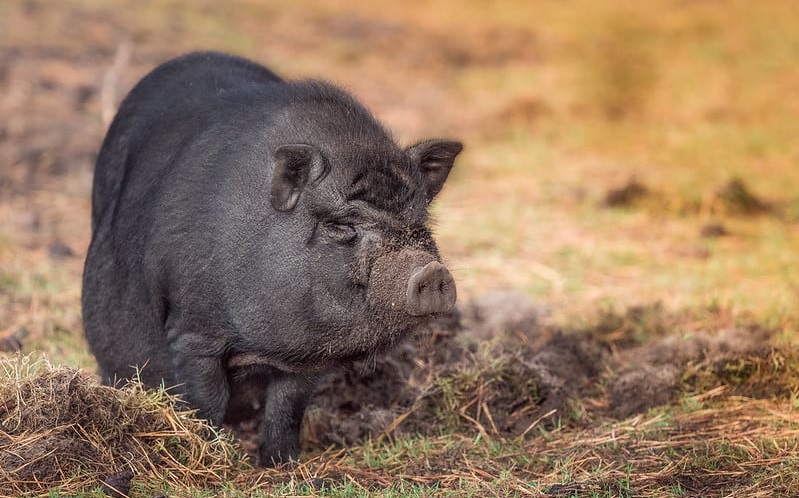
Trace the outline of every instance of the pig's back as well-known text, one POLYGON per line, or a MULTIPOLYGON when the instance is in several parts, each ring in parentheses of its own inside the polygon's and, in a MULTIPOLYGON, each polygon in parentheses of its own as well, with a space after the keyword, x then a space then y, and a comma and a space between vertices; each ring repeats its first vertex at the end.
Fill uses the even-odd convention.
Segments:
POLYGON ((92 226, 95 231, 101 219, 112 211, 125 184, 137 183, 145 185, 157 179, 169 165, 185 144, 200 129, 217 118, 225 97, 230 91, 252 86, 281 83, 281 79, 268 69, 242 58, 214 52, 199 52, 186 55, 163 64, 152 71, 134 87, 121 104, 104 141, 95 168, 92 198, 92 226), (135 166, 137 171, 127 171, 135 166))

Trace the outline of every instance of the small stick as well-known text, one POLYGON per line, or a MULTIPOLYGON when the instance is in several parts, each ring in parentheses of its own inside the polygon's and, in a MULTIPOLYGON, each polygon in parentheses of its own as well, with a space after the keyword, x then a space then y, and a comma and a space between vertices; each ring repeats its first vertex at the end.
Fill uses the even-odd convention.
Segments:
POLYGON ((104 127, 108 127, 112 120, 116 110, 116 87, 118 83, 120 75, 128 65, 132 54, 132 44, 129 39, 125 39, 119 45, 115 54, 112 65, 105 73, 103 77, 100 94, 101 112, 101 116, 104 127))
POLYGON ((553 409, 548 412, 544 414, 530 424, 520 436, 522 438, 528 434, 531 430, 543 420, 553 415, 557 412, 557 409, 553 409))

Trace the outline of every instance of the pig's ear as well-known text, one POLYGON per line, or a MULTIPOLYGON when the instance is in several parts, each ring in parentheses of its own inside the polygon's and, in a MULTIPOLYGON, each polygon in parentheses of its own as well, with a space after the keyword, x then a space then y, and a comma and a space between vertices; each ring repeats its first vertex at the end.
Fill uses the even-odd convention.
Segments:
POLYGON ((428 201, 430 201, 438 194, 447 178, 457 156, 463 149, 462 143, 455 141, 429 140, 412 146, 405 149, 413 162, 419 166, 425 177, 428 201))
POLYGON ((324 162, 318 150, 312 146, 304 144, 291 144, 278 147, 274 153, 274 167, 271 186, 270 199, 273 207, 279 211, 290 211, 295 207, 301 192, 308 182, 316 180, 324 174, 324 162))

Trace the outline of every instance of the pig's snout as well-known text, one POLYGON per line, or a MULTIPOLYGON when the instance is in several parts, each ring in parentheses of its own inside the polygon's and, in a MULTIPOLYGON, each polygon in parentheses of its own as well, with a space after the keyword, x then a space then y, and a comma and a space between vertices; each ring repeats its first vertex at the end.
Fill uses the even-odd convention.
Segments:
POLYGON ((417 250, 405 250, 389 253, 378 258, 373 265, 369 282, 368 298, 371 306, 377 309, 386 309, 419 317, 435 313, 445 312, 452 309, 456 300, 456 287, 452 276, 445 266, 436 260, 432 254, 417 250))
POLYGON ((446 312, 452 309, 456 300, 456 287, 452 276, 445 266, 436 261, 432 261, 423 266, 416 269, 409 279, 406 294, 406 309, 409 314, 415 316, 421 316, 434 313, 446 312))

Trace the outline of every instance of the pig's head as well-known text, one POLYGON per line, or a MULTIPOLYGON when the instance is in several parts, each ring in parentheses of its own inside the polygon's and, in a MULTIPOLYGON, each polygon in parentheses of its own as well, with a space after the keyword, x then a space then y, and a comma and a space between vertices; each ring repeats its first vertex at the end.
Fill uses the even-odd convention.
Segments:
MULTIPOLYGON (((278 292, 285 301, 295 305, 286 304, 283 316, 299 315, 300 319, 283 325, 286 362, 297 365, 319 365, 367 357, 390 346, 434 316, 451 310, 456 300, 456 288, 451 274, 440 261, 438 250, 427 225, 429 205, 443 187, 462 144, 454 141, 430 140, 402 149, 368 115, 368 121, 360 123, 339 119, 327 126, 320 126, 318 118, 303 129, 312 129, 305 140, 277 145, 272 153, 272 171, 269 197, 278 229, 302 238, 302 248, 285 257, 283 270, 291 271, 296 277, 278 292)), ((362 110, 355 118, 365 119, 362 110)))

